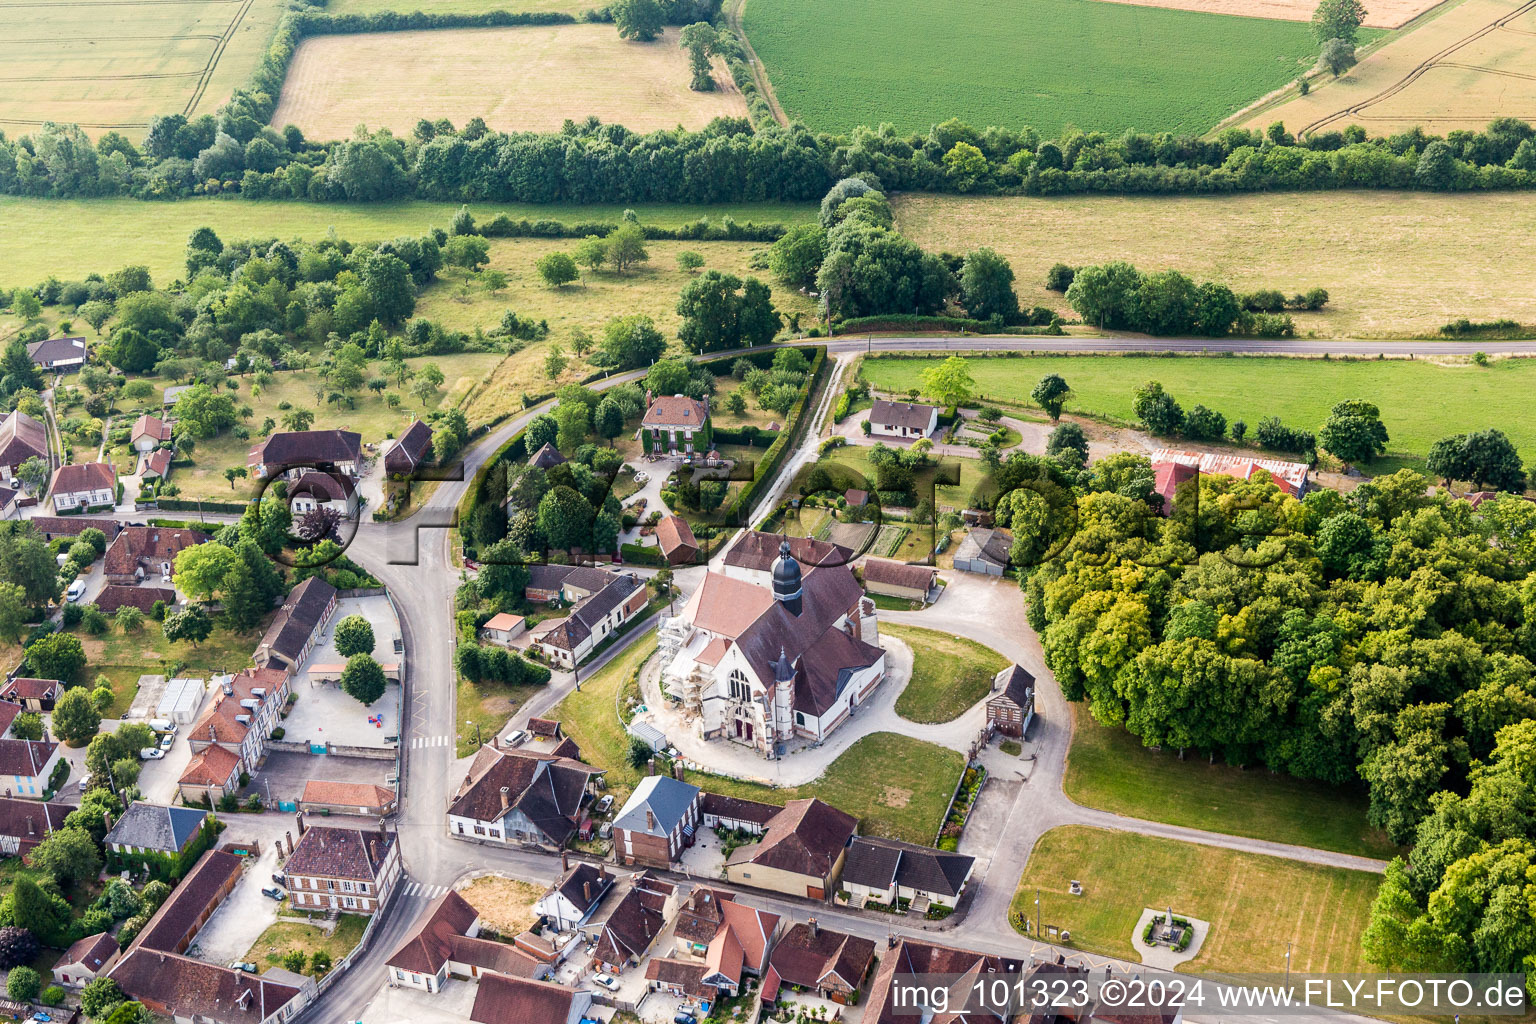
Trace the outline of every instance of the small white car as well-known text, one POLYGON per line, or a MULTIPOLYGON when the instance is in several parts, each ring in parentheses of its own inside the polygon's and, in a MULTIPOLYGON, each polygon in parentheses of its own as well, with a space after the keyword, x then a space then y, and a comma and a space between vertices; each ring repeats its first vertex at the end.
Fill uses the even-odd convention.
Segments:
POLYGON ((604 973, 596 975, 593 979, 594 983, 601 987, 610 991, 617 991, 619 987, 619 983, 617 979, 609 974, 604 973))
POLYGON ((614 801, 613 795, 605 795, 597 802, 596 809, 598 814, 606 814, 612 806, 614 801))
POLYGON ((174 734, 168 733, 160 738, 159 748, 162 752, 171 750, 175 739, 174 734))
POLYGON ((68 601, 72 603, 77 602, 82 598, 85 591, 85 584, 83 580, 75 579, 68 586, 66 592, 66 597, 68 601))
POLYGON ((141 760, 157 760, 162 759, 166 756, 166 752, 158 747, 151 747, 141 748, 140 754, 141 760))
POLYGON ((81 793, 85 792, 88 788, 92 777, 90 772, 85 772, 78 781, 78 788, 81 793))

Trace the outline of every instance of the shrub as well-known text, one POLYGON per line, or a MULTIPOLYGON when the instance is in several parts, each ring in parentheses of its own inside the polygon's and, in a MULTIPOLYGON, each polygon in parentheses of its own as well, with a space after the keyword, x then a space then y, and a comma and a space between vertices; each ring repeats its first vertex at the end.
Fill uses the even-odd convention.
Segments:
POLYGON ((39 954, 41 946, 37 938, 26 928, 7 926, 0 929, 0 968, 11 969, 30 962, 39 954))
POLYGON ((1075 273, 1075 269, 1059 261, 1049 269, 1046 276, 1045 285, 1049 290, 1064 293, 1071 286, 1075 273))
POLYGON ((65 991, 61 986, 55 985, 50 985, 42 991, 38 999, 41 1004, 47 1006, 58 1006, 62 1004, 66 995, 65 991))
POLYGON ((37 971, 22 964, 10 970, 6 985, 7 996, 13 1000, 24 1003, 31 1003, 39 993, 41 986, 41 979, 37 971))

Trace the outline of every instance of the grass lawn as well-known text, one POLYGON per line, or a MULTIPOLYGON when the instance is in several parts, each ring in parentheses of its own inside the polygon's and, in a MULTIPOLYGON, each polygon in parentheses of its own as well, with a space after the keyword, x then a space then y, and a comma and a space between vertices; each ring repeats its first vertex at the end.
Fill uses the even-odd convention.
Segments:
POLYGON ((527 930, 537 922, 539 915, 534 912, 533 905, 543 894, 545 887, 522 881, 493 875, 476 878, 458 893, 479 912, 483 927, 509 939, 527 930))
MULTIPOLYGON (((8 227, 0 241, 0 286, 34 285, 53 273, 62 280, 79 279, 91 272, 109 273, 127 262, 147 265, 158 286, 185 276, 185 245, 190 233, 202 225, 213 228, 225 242, 251 238, 322 239, 330 232, 353 243, 378 242, 403 234, 420 235, 432 227, 448 228, 460 204, 419 201, 355 204, 318 204, 300 201, 254 201, 235 198, 194 198, 161 203, 122 198, 77 200, 0 197, 0 221, 8 227)), ((642 223, 674 227, 706 216, 716 223, 728 214, 740 222, 793 224, 816 219, 816 204, 744 203, 696 206, 647 204, 633 206, 642 223)), ((618 223, 625 208, 621 205, 476 204, 470 210, 481 224, 502 213, 516 219, 618 223)))
POLYGON ((904 640, 914 652, 914 664, 912 678, 896 702, 896 712, 907 720, 923 723, 939 723, 952 721, 988 694, 993 680, 1009 663, 1003 656, 977 642, 932 630, 908 626, 885 624, 880 628, 884 634, 904 640))
POLYGON ((489 742, 492 737, 498 735, 515 712, 538 688, 531 686, 508 686, 496 683, 475 684, 459 675, 456 698, 459 726, 456 743, 456 757, 466 757, 477 750, 477 735, 480 742, 489 742))
MULTIPOLYGON (((1271 287, 1289 294, 1319 285, 1330 291, 1330 304, 1320 313, 1294 314, 1299 335, 1344 336, 1435 333, 1443 324, 1461 317, 1484 320, 1506 317, 1528 324, 1536 321, 1536 291, 1528 287, 1528 268, 1536 258, 1536 207, 1519 191, 1453 193, 1383 190, 1176 196, 963 197, 909 194, 895 201, 897 225, 906 236, 931 251, 962 252, 991 245, 1013 265, 1021 306, 1046 305, 1076 320, 1061 294, 1044 289, 1046 271, 1056 261, 1075 266, 1124 259, 1149 272, 1176 268, 1196 279, 1220 281, 1240 291, 1271 287)), ((1373 133, 1394 131, 1373 118, 1373 133)))
MULTIPOLYGON (((295 922, 279 921, 270 926, 259 936, 243 959, 257 964, 259 970, 265 970, 267 966, 282 966, 283 955, 290 950, 301 950, 311 958, 315 952, 326 951, 334 964, 352 951, 360 941, 368 920, 366 916, 355 914, 343 914, 338 919, 333 933, 328 937, 320 927, 295 922)), ((306 973, 315 974, 313 968, 306 962, 306 973)))
MULTIPOLYGON (((687 780, 709 791, 778 805, 792 799, 818 797, 859 818, 861 833, 927 844, 933 841, 964 763, 961 754, 936 745, 890 733, 876 733, 859 740, 830 765, 822 777, 804 786, 780 788, 690 772, 687 780)), ((638 782, 642 771, 628 765, 629 738, 617 718, 616 703, 621 689, 655 650, 655 632, 643 636, 607 666, 584 681, 581 691, 569 694, 551 714, 579 746, 586 761, 608 770, 607 781, 617 803, 622 803, 638 782)))
POLYGON ((248 633, 233 632, 217 624, 208 639, 195 646, 187 642, 173 643, 166 640, 159 623, 147 619, 139 632, 124 634, 114 625, 102 636, 92 636, 78 627, 74 631, 81 639, 87 659, 86 678, 93 685, 97 676, 107 676, 114 694, 113 704, 101 714, 104 722, 114 720, 127 710, 136 693, 139 675, 162 674, 169 678, 182 674, 204 677, 222 673, 235 673, 247 666, 263 632, 264 625, 248 633))
MULTIPOLYGON (((1424 456, 1434 441, 1455 432, 1496 427, 1507 432, 1526 460, 1536 459, 1536 420, 1528 415, 1529 397, 1536 384, 1536 359, 1495 359, 1487 366, 1396 359, 1351 361, 1268 357, 1196 357, 1164 358, 1055 356, 970 359, 970 371, 984 400, 1024 405, 1034 384, 1046 373, 1060 373, 1074 390, 1067 411, 1133 422, 1133 391, 1147 380, 1159 380, 1186 410, 1199 402, 1253 427, 1265 416, 1276 415, 1289 425, 1313 431, 1327 419, 1332 404, 1345 399, 1366 399, 1378 405, 1390 436, 1388 455, 1424 456)), ((921 371, 932 363, 925 359, 865 358, 861 372, 876 387, 900 391, 921 385, 921 371)))
POLYGON ((1081 705, 1074 705, 1075 727, 1063 788, 1077 803, 1126 815, 1189 827, 1388 860, 1399 851, 1384 834, 1366 823, 1367 799, 1363 792, 1299 779, 1257 768, 1245 771, 1223 765, 1211 765, 1202 756, 1180 761, 1175 751, 1149 751, 1129 732, 1100 725, 1081 705))
POLYGON ((1086 4, 1070 0, 961 0, 944 6, 941 19, 932 5, 912 0, 851 0, 831 6, 810 0, 751 0, 744 12, 745 29, 787 114, 817 130, 843 133, 859 125, 894 124, 898 133, 926 133, 931 126, 953 117, 975 126, 1033 127, 1049 139, 1069 124, 1116 134, 1128 129, 1201 133, 1253 100, 1291 80, 1314 63, 1315 49, 1306 24, 1114 4, 1086 4), (880 61, 850 61, 848 53, 879 52, 880 61))
POLYGON ((1208 921, 1211 926, 1198 956, 1180 969, 1191 971, 1278 972, 1284 969, 1288 941, 1292 947, 1291 969, 1302 972, 1352 972, 1366 970, 1359 943, 1380 878, 1372 874, 1082 826, 1065 826, 1046 833, 1034 849, 1009 911, 1016 929, 1025 917, 1034 918, 1036 889, 1041 893, 1040 923, 1070 930, 1071 945, 1136 962, 1139 958, 1130 942, 1133 929, 1144 908, 1172 907, 1175 914, 1208 921), (1068 893, 1070 880, 1082 881, 1083 896, 1068 893))

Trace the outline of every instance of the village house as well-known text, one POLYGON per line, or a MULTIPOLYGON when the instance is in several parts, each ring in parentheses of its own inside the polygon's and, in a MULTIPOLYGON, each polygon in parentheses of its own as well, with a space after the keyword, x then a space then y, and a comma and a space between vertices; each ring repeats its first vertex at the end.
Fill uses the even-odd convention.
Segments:
POLYGON ((370 915, 385 904, 403 872, 396 834, 381 827, 369 830, 307 825, 300 813, 297 817, 300 839, 291 849, 284 865, 285 886, 292 905, 298 909, 319 909, 370 915))
POLYGON ((925 914, 932 905, 954 909, 970 877, 975 858, 898 841, 869 837, 856 837, 850 842, 841 878, 841 890, 849 893, 851 906, 862 907, 872 903, 895 908, 901 900, 908 900, 912 914, 925 914))
POLYGON ((953 567, 958 571, 1001 577, 1010 565, 1012 539, 1010 534, 1000 529, 973 527, 968 530, 957 547, 953 559, 953 567))
POLYGON ((338 429, 275 433, 250 447, 247 457, 247 466, 253 478, 260 480, 282 476, 292 480, 311 469, 356 479, 360 473, 362 457, 361 436, 358 432, 338 429))
POLYGON ((697 433, 700 451, 708 449, 708 427, 709 414, 707 402, 680 395, 652 398, 648 391, 646 411, 642 420, 642 431, 649 439, 648 451, 692 454, 695 450, 694 440, 697 433))
POLYGON ((162 578, 173 573, 176 556, 183 550, 208 542, 210 538, 207 534, 187 529, 173 529, 154 526, 126 526, 111 543, 103 557, 103 570, 108 584, 133 585, 150 576, 162 578))
POLYGON ((169 479, 173 462, 173 454, 170 449, 160 448, 143 457, 140 467, 140 474, 141 482, 147 483, 151 481, 169 479))
POLYGON ((591 1018, 592 992, 563 985, 493 973, 481 977, 469 1019, 477 1024, 577 1024, 591 1018))
POLYGON ((652 775, 643 778, 613 821, 614 852, 620 863, 666 869, 681 857, 683 850, 691 845, 700 817, 700 788, 664 775, 652 775))
POLYGON ((870 431, 872 435, 884 435, 913 440, 930 436, 936 431, 938 423, 938 409, 934 406, 874 399, 869 415, 870 431))
POLYGON ((393 479, 404 479, 410 477, 423 464, 430 461, 432 450, 432 432, 430 426, 416 418, 384 454, 384 468, 387 476, 393 479))
POLYGON ((104 932, 79 939, 68 948, 60 959, 53 967, 51 972, 55 983, 67 988, 81 988, 106 973, 117 960, 120 948, 116 939, 104 932))
POLYGON ((523 633, 525 628, 525 620, 523 616, 505 612, 500 612, 488 619, 481 627, 480 634, 484 641, 505 647, 510 647, 513 639, 523 633))
POLYGON ((401 945, 386 963, 390 987, 407 986, 429 992, 439 992, 449 975, 479 980, 490 973, 542 980, 550 975, 550 967, 505 943, 479 938, 480 925, 478 912, 458 892, 450 890, 426 909, 414 934, 401 945))
POLYGON ((174 863, 193 846, 212 817, 211 813, 200 808, 159 805, 137 800, 128 807, 106 833, 103 843, 108 855, 108 863, 120 870, 126 867, 137 869, 146 863, 157 860, 174 863))
POLYGON ((73 372, 83 367, 87 359, 87 343, 84 337, 59 337, 28 343, 27 351, 32 363, 40 369, 61 373, 73 372))
POLYGON ((719 991, 704 981, 710 969, 701 961, 670 957, 653 957, 647 962, 645 976, 648 991, 662 992, 686 1002, 679 1007, 679 1013, 690 1012, 695 1006, 699 1015, 707 1015, 719 997, 719 991))
POLYGON ((618 898, 610 901, 605 919, 593 921, 593 927, 599 930, 598 940, 592 951, 592 963, 602 970, 617 975, 642 962, 676 913, 679 897, 674 886, 653 876, 647 871, 641 871, 627 879, 618 898))
POLYGON ((604 866, 581 862, 571 866, 568 857, 562 855, 562 876, 534 905, 535 912, 548 919, 559 932, 570 931, 584 926, 614 883, 604 866))
POLYGON ((569 601, 572 605, 566 616, 542 621, 530 631, 530 650, 542 654, 558 665, 568 667, 578 664, 619 628, 647 606, 649 594, 644 582, 630 572, 617 573, 604 569, 563 565, 535 565, 529 567, 530 578, 524 593, 529 601, 569 601))
POLYGON ((545 442, 529 459, 528 466, 532 468, 547 470, 564 463, 568 461, 553 443, 545 442))
POLYGON ((41 423, 19 410, 13 410, 0 421, 0 480, 8 486, 20 486, 14 475, 21 464, 34 457, 48 463, 49 455, 46 431, 41 423))
POLYGON ((926 603, 937 582, 937 567, 905 563, 893 560, 872 557, 865 560, 862 570, 863 582, 868 593, 926 603))
POLYGON ((49 542, 62 537, 78 538, 86 529, 100 529, 110 543, 123 528, 115 519, 70 515, 68 516, 34 516, 28 520, 34 531, 45 541, 49 542))
POLYGON ((705 739, 721 738, 753 748, 764 758, 776 758, 793 739, 821 742, 841 726, 886 678, 886 656, 879 646, 874 605, 846 565, 814 567, 804 572, 785 539, 771 571, 771 588, 710 571, 677 617, 665 620, 659 635, 663 691, 681 702, 705 739))
POLYGON ((178 780, 178 795, 189 803, 215 803, 225 795, 236 792, 241 788, 239 780, 242 771, 239 756, 227 748, 216 744, 207 746, 193 755, 178 780))
POLYGON ((289 485, 287 492, 290 510, 296 516, 322 508, 334 511, 345 517, 349 517, 357 510, 358 498, 354 481, 347 475, 322 472, 315 470, 303 470, 289 485))
POLYGON ((173 422, 144 413, 136 419, 130 432, 130 442, 134 451, 141 454, 149 453, 172 441, 173 433, 173 422))
POLYGON ((126 606, 132 606, 148 616, 152 613, 154 604, 158 601, 168 610, 174 610, 177 604, 177 597, 173 588, 160 587, 106 584, 97 594, 92 603, 104 614, 111 616, 119 609, 126 606))
POLYGON ((586 818, 585 806, 596 790, 593 780, 604 772, 582 762, 575 742, 565 739, 550 754, 503 747, 495 737, 478 751, 465 778, 451 799, 448 813, 450 832, 453 836, 505 844, 518 843, 550 850, 562 849, 586 818))
POLYGON ((0 689, 0 699, 17 705, 26 711, 37 712, 51 711, 57 699, 64 691, 63 681, 23 677, 16 677, 6 682, 0 689))
POLYGON ((54 511, 58 513, 116 506, 117 478, 115 469, 111 463, 91 462, 58 467, 52 475, 49 491, 54 511))
POLYGON ((703 823, 706 828, 742 832, 754 835, 762 835, 769 823, 782 810, 779 806, 708 792, 704 792, 701 801, 701 811, 703 823))
POLYGON ((304 812, 381 817, 394 813, 397 806, 397 796, 393 790, 371 784, 308 780, 298 805, 300 810, 304 812))
MULTIPOLYGON (((952 977, 994 975, 1020 977, 1026 965, 1020 960, 973 952, 916 939, 902 938, 881 957, 879 967, 871 984, 862 1019, 865 1024, 901 1024, 916 1017, 926 1018, 933 1014, 935 1007, 898 1005, 894 993, 898 976, 914 982, 914 976, 945 975, 952 977)), ((977 1012, 955 1015, 956 1020, 968 1024, 1006 1024, 1012 1018, 1000 1012, 977 1012)), ((910 993, 920 986, 914 983, 904 986, 904 992, 910 993)))
POLYGON ((993 694, 986 702, 987 723, 998 732, 1011 737, 1020 738, 1024 735, 1033 717, 1034 709, 1035 680, 1033 676, 1016 663, 1000 671, 993 681, 993 694))
MULTIPOLYGON (((212 703, 186 732, 187 741, 194 755, 216 746, 223 748, 236 757, 239 771, 254 774, 264 758, 271 733, 276 727, 291 688, 291 676, 275 668, 244 669, 223 682, 212 703)), ((212 763, 222 766, 224 758, 212 763)))
POLYGON ((4 791, 3 795, 38 800, 44 800, 50 778, 63 753, 57 742, 24 740, 0 737, 0 786, 4 791))
POLYGON ((835 890, 843 869, 848 846, 857 829, 857 819, 816 798, 790 801, 770 822, 761 840, 757 843, 739 847, 727 858, 726 877, 731 882, 813 899, 823 899, 835 890))
POLYGON ((312 649, 321 630, 335 612, 339 597, 337 590, 319 576, 310 576, 291 591, 265 633, 251 659, 259 666, 280 669, 291 675, 297 671, 312 649))
POLYGON ((52 832, 62 827, 66 817, 77 808, 73 805, 48 801, 0 797, 0 856, 15 857, 27 854, 52 832))
POLYGON ((762 988, 761 1001, 768 1006, 773 1005, 782 986, 786 985, 815 994, 840 1004, 849 1005, 855 1001, 857 992, 875 961, 875 942, 868 939, 820 928, 814 916, 806 922, 793 925, 774 945, 762 988))
POLYGON ((662 556, 670 566, 691 564, 697 559, 700 549, 699 545, 687 521, 675 514, 663 518, 656 524, 655 533, 662 556))
POLYGON ((20 490, 12 487, 0 486, 0 519, 11 520, 20 518, 21 502, 24 496, 20 490))
POLYGON ((1301 463, 1240 455, 1208 453, 1164 448, 1154 451, 1150 456, 1154 477, 1154 492, 1163 497, 1163 515, 1171 514, 1179 486, 1203 474, 1221 475, 1243 480, 1251 479, 1259 471, 1265 471, 1281 491, 1298 499, 1304 497, 1308 487, 1308 465, 1301 463))
POLYGON ((766 970, 769 954, 777 937, 781 919, 779 915, 750 907, 737 901, 734 893, 700 886, 679 909, 674 931, 679 954, 702 960, 705 969, 701 982, 723 997, 735 996, 740 990, 745 974, 760 978, 766 970))

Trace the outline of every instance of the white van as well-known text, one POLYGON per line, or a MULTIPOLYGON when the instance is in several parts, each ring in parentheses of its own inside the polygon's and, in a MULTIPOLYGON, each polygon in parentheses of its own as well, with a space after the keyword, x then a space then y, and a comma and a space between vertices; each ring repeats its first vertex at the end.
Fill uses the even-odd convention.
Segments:
POLYGON ((77 602, 82 598, 85 590, 85 582, 80 579, 75 579, 69 585, 66 590, 66 597, 68 601, 72 603, 77 602))
POLYGON ((151 720, 146 724, 156 733, 164 733, 175 734, 177 731, 177 725, 172 720, 162 718, 151 720))

